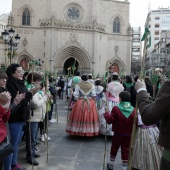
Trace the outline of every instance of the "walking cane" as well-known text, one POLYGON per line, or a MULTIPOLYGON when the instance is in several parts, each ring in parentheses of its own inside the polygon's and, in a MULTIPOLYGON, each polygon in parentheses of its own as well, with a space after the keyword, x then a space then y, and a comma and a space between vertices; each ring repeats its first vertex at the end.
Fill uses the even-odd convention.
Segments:
MULTIPOLYGON (((107 123, 106 121, 106 126, 105 137, 105 141, 104 154, 103 166, 103 170, 105 170, 105 169, 106 165, 105 167, 106 163, 106 159, 107 145, 107 133, 106 135, 107 129, 107 123)), ((109 68, 107 65, 107 73, 106 71, 107 76, 104 77, 107 77, 106 89, 106 93, 108 89, 108 74, 109 68)), ((108 107, 108 95, 106 95, 106 107, 108 107)))

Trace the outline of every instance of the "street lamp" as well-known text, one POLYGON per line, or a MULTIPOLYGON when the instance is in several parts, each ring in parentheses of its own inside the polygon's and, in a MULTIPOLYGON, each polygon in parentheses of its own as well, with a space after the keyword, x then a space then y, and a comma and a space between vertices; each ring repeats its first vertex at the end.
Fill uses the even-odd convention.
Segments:
POLYGON ((17 49, 18 43, 19 45, 20 38, 18 34, 16 34, 15 38, 14 36, 15 30, 12 28, 7 31, 6 29, 4 32, 2 32, 3 41, 4 40, 6 45, 8 45, 7 49, 6 50, 8 51, 9 63, 10 65, 13 58, 15 55, 17 49))

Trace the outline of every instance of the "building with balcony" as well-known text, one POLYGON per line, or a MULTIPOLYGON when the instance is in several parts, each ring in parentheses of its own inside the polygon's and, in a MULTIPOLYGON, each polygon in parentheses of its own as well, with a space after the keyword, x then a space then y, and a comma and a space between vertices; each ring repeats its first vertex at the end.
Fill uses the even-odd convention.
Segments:
POLYGON ((155 48, 150 52, 146 58, 145 63, 146 61, 145 67, 146 65, 146 69, 150 75, 156 67, 157 68, 162 68, 164 74, 169 75, 170 77, 170 30, 163 30, 165 31, 161 31, 160 36, 160 41, 155 44, 155 48))
POLYGON ((161 32, 164 30, 170 30, 170 11, 169 7, 167 8, 159 8, 156 10, 151 10, 148 14, 147 20, 149 20, 149 29, 151 33, 151 45, 148 49, 148 51, 152 51, 156 46, 156 45, 160 40, 161 42, 161 32))
POLYGON ((134 76, 135 75, 139 74, 140 70, 141 60, 142 49, 141 36, 141 27, 132 27, 132 43, 131 58, 131 63, 132 61, 131 68, 131 72, 134 76))

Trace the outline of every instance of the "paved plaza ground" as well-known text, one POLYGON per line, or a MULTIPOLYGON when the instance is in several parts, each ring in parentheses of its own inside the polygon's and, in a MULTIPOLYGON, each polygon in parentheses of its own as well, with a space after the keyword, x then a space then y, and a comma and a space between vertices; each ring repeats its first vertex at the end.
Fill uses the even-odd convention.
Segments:
MULTIPOLYGON (((103 170, 103 161, 104 155, 105 137, 102 135, 95 137, 81 137, 71 136, 65 133, 65 129, 67 120, 68 109, 67 105, 68 105, 66 100, 57 100, 58 119, 58 123, 52 124, 49 125, 49 135, 51 139, 48 143, 48 164, 47 161, 47 156, 46 147, 42 141, 38 146, 40 150, 41 157, 36 159, 40 165, 38 166, 34 166, 34 170, 103 170)), ((18 163, 22 165, 28 169, 26 170, 32 170, 32 166, 26 162, 25 142, 22 141, 19 152, 19 156, 18 163)), ((115 166, 114 170, 121 170, 122 165, 121 164, 120 153, 120 149, 115 162, 115 166)), ((111 143, 111 138, 108 138, 107 143, 107 148, 108 152, 107 157, 109 156, 109 152, 111 143)), ((54 111, 53 117, 55 117, 55 113, 54 111)))

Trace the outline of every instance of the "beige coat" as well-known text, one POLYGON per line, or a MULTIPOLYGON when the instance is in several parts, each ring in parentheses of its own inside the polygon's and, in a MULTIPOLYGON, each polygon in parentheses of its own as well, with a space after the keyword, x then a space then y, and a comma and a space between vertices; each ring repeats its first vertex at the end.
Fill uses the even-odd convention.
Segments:
POLYGON ((43 96, 37 92, 33 97, 31 101, 31 107, 32 111, 31 116, 31 120, 29 121, 34 122, 38 122, 42 121, 45 117, 46 111, 46 107, 47 97, 45 96, 43 96))

